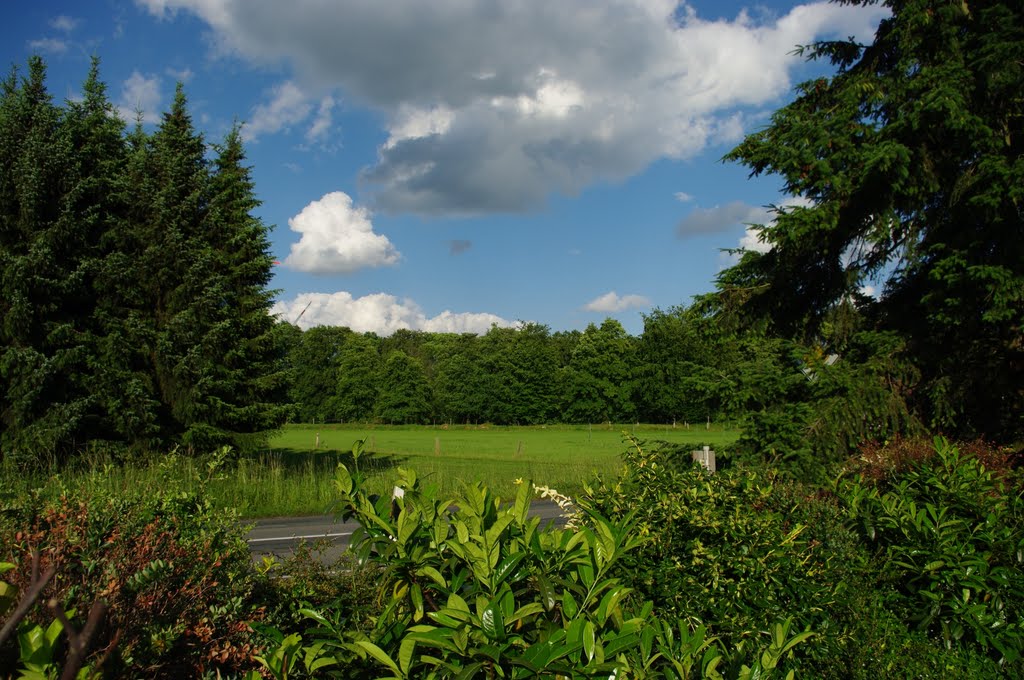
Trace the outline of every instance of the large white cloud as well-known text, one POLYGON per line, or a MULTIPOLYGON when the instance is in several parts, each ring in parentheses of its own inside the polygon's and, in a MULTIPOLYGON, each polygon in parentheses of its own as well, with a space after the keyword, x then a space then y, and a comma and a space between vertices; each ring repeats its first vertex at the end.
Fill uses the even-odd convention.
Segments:
POLYGON ((369 211, 365 208, 355 206, 349 196, 342 191, 327 193, 321 199, 311 202, 297 215, 289 219, 289 227, 301 235, 300 240, 293 244, 284 264, 300 271, 323 274, 332 273, 351 273, 363 268, 384 266, 395 264, 401 256, 386 236, 374 233, 369 211))
POLYGON ((427 317, 417 304, 410 300, 400 300, 393 295, 378 293, 355 298, 350 293, 342 291, 334 293, 306 293, 296 296, 293 300, 277 302, 271 311, 285 321, 294 322, 297 318, 299 327, 308 328, 321 325, 346 326, 357 332, 373 332, 383 336, 390 335, 401 328, 422 331, 484 334, 494 325, 509 327, 516 325, 492 313, 455 313, 447 310, 433 317, 427 317))
POLYGON ((431 1, 345 2, 254 0, 136 0, 158 16, 184 9, 202 18, 216 34, 219 48, 261 65, 288 64, 308 94, 339 88, 350 100, 383 112, 390 135, 365 177, 379 209, 430 214, 465 214, 527 210, 540 204, 553 192, 572 194, 595 182, 625 179, 659 158, 690 158, 711 144, 731 142, 743 131, 745 118, 788 94, 799 58, 790 54, 795 46, 820 38, 855 36, 867 41, 886 9, 819 2, 796 6, 783 15, 754 18, 744 12, 732 20, 704 21, 689 5, 671 0, 560 0, 556 2, 431 1))
POLYGON ((645 297, 639 295, 631 294, 620 296, 613 290, 585 304, 583 310, 588 311, 611 313, 623 311, 632 308, 638 308, 650 305, 650 300, 645 297))

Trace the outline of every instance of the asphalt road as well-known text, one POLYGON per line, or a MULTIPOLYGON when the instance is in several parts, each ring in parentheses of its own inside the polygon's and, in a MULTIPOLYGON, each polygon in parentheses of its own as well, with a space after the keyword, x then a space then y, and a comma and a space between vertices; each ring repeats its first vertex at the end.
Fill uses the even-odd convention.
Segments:
MULTIPOLYGON (((255 526, 249 531, 247 538, 251 552, 256 560, 266 556, 272 555, 282 558, 292 555, 302 540, 312 544, 326 538, 332 546, 320 555, 320 559, 327 563, 333 562, 348 546, 350 536, 359 525, 355 522, 341 522, 331 515, 319 516, 255 519, 255 526)), ((531 503, 530 516, 539 516, 543 524, 551 521, 560 526, 564 523, 560 508, 552 501, 542 500, 531 503)))

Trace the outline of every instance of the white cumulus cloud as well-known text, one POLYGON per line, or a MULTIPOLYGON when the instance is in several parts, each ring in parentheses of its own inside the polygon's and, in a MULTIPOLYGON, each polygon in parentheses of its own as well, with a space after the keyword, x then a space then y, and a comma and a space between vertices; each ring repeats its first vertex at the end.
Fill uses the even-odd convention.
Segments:
POLYGON ((57 54, 66 52, 69 46, 67 41, 56 38, 42 38, 40 39, 31 40, 27 43, 31 51, 38 53, 50 53, 57 54))
POLYGON ((728 204, 707 209, 697 207, 677 224, 677 236, 682 237, 726 231, 740 224, 757 223, 764 223, 771 217, 768 209, 749 205, 740 201, 735 201, 728 204))
POLYGON ((277 132, 303 122, 308 118, 312 110, 312 104, 309 96, 294 81, 287 81, 274 87, 269 94, 269 101, 255 107, 250 120, 243 129, 246 139, 251 141, 264 134, 277 132))
POLYGON ((334 273, 351 273, 363 268, 396 264, 400 255, 388 238, 374 232, 369 211, 363 207, 356 207, 346 193, 338 191, 326 194, 321 199, 311 202, 297 215, 289 219, 289 227, 300 235, 300 240, 292 246, 284 264, 300 271, 323 274, 334 273))
POLYGON ((595 299, 584 305, 583 310, 588 311, 610 313, 623 311, 628 309, 648 306, 651 302, 647 298, 639 295, 631 294, 620 296, 614 291, 611 291, 595 299))
MULTIPOLYGON (((731 19, 706 20, 678 0, 560 0, 556 2, 468 2, 457 0, 367 2, 191 0, 135 0, 155 15, 173 17, 178 10, 196 15, 211 28, 219 48, 261 67, 290 68, 299 84, 290 109, 304 121, 322 91, 337 91, 383 115, 388 136, 363 177, 376 210, 439 215, 519 212, 539 207, 553 193, 572 195, 597 182, 622 181, 661 159, 689 159, 712 145, 733 143, 762 112, 789 96, 803 61, 791 53, 795 45, 850 35, 867 42, 887 9, 878 5, 856 6, 818 1, 797 5, 781 13, 739 14, 731 19)), ((267 108, 268 129, 284 126, 285 115, 272 116, 267 108)))
POLYGON ((156 123, 160 121, 160 112, 161 96, 160 91, 161 79, 157 76, 146 77, 136 70, 123 82, 121 94, 118 100, 118 109, 120 117, 128 123, 133 123, 141 112, 143 122, 150 123, 156 123))
POLYGON ((298 318, 298 325, 305 329, 319 325, 346 326, 357 332, 372 332, 385 337, 400 329, 420 330, 431 332, 472 333, 481 334, 485 333, 494 325, 510 327, 514 324, 496 315, 487 313, 456 313, 447 310, 433 317, 428 317, 416 303, 408 299, 400 300, 393 295, 378 293, 355 298, 348 292, 341 291, 333 293, 303 293, 288 301, 278 301, 270 311, 284 321, 293 322, 298 318))
POLYGON ((73 32, 80 22, 79 20, 67 15, 58 15, 49 22, 51 27, 61 32, 68 33, 73 32))
POLYGON ((312 143, 322 143, 326 141, 330 132, 333 120, 332 111, 336 104, 335 99, 328 95, 321 99, 315 119, 306 133, 306 141, 312 143))

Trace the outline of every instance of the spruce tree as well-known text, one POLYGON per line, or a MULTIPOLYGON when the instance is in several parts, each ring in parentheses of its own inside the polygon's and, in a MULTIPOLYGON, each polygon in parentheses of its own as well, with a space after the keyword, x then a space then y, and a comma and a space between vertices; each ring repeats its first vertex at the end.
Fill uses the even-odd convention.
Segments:
POLYGON ((3 86, 3 102, 0 106, 0 176, 0 292, 0 314, 4 318, 0 330, 0 377, 4 386, 0 412, 3 430, 0 440, 3 456, 26 464, 63 457, 83 438, 83 422, 93 405, 86 383, 89 339, 83 318, 88 315, 86 286, 90 255, 88 227, 78 219, 74 197, 77 181, 69 128, 45 87, 45 64, 38 56, 30 60, 28 72, 19 87, 13 74, 3 86))
MULTIPOLYGON (((269 251, 268 228, 253 212, 260 205, 245 157, 239 126, 235 126, 218 147, 210 180, 209 205, 204 224, 205 251, 211 258, 205 263, 212 266, 205 280, 193 282, 199 287, 195 317, 204 326, 198 356, 205 379, 202 390, 196 392, 196 413, 209 444, 219 440, 246 447, 254 437, 279 426, 287 417, 286 397, 287 377, 284 371, 282 348, 274 329, 275 321, 269 313, 274 293, 266 287, 272 276, 273 259, 269 251)), ((192 432, 199 433, 198 425, 192 425, 192 432)))
MULTIPOLYGON (((782 211, 761 233, 771 250, 763 254, 749 253, 720 279, 720 295, 726 307, 737 307, 746 318, 770 318, 775 330, 809 342, 827 334, 828 318, 872 278, 885 284, 880 302, 860 301, 877 330, 899 332, 921 374, 918 384, 901 386, 928 425, 964 436, 986 435, 1006 442, 1024 437, 1024 165, 1024 6, 994 1, 885 0, 890 15, 881 21, 871 44, 848 40, 817 43, 805 49, 811 58, 831 61, 838 73, 802 84, 794 101, 775 113, 770 126, 753 134, 727 156, 749 166, 753 174, 778 174, 787 193, 807 198, 811 206, 782 211)), ((869 0, 853 0, 848 4, 869 5, 869 0)))

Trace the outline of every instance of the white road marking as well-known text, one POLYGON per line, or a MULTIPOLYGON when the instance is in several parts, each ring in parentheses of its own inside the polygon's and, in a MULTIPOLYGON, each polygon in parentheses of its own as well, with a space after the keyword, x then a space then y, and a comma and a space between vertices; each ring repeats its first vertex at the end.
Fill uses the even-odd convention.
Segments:
POLYGON ((349 536, 354 532, 341 532, 339 533, 330 533, 311 535, 292 535, 276 537, 248 539, 248 543, 256 543, 278 541, 282 541, 302 539, 328 538, 345 536, 349 536))

